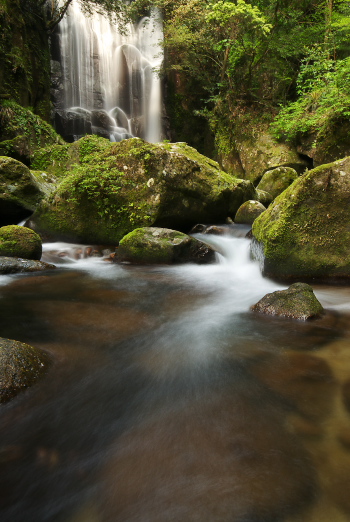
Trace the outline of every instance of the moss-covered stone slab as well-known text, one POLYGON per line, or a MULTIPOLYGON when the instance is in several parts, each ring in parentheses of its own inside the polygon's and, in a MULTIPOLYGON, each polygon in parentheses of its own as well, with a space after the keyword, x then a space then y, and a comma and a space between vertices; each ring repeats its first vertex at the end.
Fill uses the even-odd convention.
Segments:
POLYGON ((261 180, 257 186, 257 190, 262 190, 272 195, 273 200, 286 189, 294 181, 298 178, 297 172, 293 169, 289 167, 277 167, 277 168, 267 171, 263 176, 261 180))
POLYGON ((2 275, 19 273, 32 272, 51 270, 56 268, 56 266, 52 264, 40 261, 24 259, 20 258, 12 257, 0 256, 0 274, 2 275))
POLYGON ((288 289, 267 294, 257 303, 251 307, 251 310, 257 312, 269 315, 279 316, 293 319, 306 320, 320 317, 324 312, 322 305, 317 299, 313 291, 312 287, 304 283, 296 283, 291 285, 288 289))
MULTIPOLYGON (((101 138, 87 136, 69 146, 68 152, 65 145, 62 150, 65 155, 65 167, 69 169, 53 194, 42 202, 31 219, 30 226, 46 238, 101 244, 115 244, 135 228, 150 226, 169 228, 186 232, 199 222, 207 223, 224 222, 227 216, 233 216, 241 204, 248 199, 256 199, 256 192, 251 182, 239 179, 220 170, 216 162, 199 154, 196 150, 182 143, 172 144, 167 143, 154 145, 135 138, 112 144, 101 138)), ((50 171, 48 163, 44 167, 50 171)))
POLYGON ((264 275, 282 280, 310 280, 315 279, 323 281, 350 280, 350 157, 336 162, 318 167, 306 173, 293 182, 253 224, 252 254, 260 261, 264 275))
POLYGON ((36 260, 40 260, 42 253, 42 242, 39 235, 29 228, 15 225, 8 225, 0 228, 0 256, 15 257, 36 260))
POLYGON ((33 385, 47 373, 52 363, 50 355, 42 350, 18 341, 0 338, 0 402, 5 403, 22 391, 33 385))
POLYGON ((258 201, 252 200, 248 200, 239 207, 236 214, 234 221, 237 224, 252 224, 256 218, 260 216, 260 214, 267 209, 258 201))
POLYGON ((168 229, 153 227, 145 227, 136 229, 127 235, 120 241, 117 256, 118 261, 125 261, 137 264, 156 264, 163 263, 167 264, 191 262, 201 264, 215 262, 215 252, 209 247, 196 239, 177 231, 168 229))

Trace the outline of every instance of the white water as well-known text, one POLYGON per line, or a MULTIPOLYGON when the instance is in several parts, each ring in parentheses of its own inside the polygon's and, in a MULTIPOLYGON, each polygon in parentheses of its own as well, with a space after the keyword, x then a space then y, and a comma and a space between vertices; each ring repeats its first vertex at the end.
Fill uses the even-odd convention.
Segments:
POLYGON ((63 84, 63 107, 67 110, 68 118, 75 119, 84 118, 86 130, 92 122, 92 132, 99 133, 101 125, 101 110, 106 111, 102 115, 104 121, 103 130, 110 135, 111 141, 119 141, 132 135, 141 137, 151 142, 160 141, 161 127, 160 119, 161 111, 161 83, 157 72, 163 59, 160 43, 162 36, 162 29, 158 11, 153 9, 149 18, 144 18, 135 26, 130 24, 124 28, 124 34, 120 34, 117 26, 111 24, 106 17, 96 13, 90 17, 85 16, 80 7, 80 2, 76 0, 71 5, 59 26, 60 34, 60 48, 63 84))

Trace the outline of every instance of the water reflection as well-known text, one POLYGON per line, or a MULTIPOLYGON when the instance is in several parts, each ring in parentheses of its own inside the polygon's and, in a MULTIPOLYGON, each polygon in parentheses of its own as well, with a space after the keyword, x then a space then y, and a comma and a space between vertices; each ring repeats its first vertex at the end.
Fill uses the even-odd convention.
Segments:
POLYGON ((241 260, 219 265, 145 268, 112 265, 97 261, 65 266, 48 275, 12 276, 0 289, 1 336, 13 338, 47 349, 55 355, 55 368, 41 383, 1 408, 0 459, 0 521, 115 522, 193 521, 262 522, 342 522, 350 519, 349 491, 350 463, 350 394, 349 319, 346 301, 350 290, 342 288, 337 299, 337 290, 321 289, 334 304, 324 318, 308 323, 263 317, 249 312, 250 305, 278 286, 262 278, 240 250, 241 260))

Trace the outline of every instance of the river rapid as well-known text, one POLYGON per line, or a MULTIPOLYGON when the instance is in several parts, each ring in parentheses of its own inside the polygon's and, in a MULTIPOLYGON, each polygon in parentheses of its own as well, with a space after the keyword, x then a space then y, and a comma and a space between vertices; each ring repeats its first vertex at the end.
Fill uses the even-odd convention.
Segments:
POLYGON ((346 522, 350 520, 350 287, 314 286, 316 295, 327 311, 323 318, 305 323, 253 314, 249 308, 267 293, 287 287, 261 277, 258 265, 249 259, 249 246, 244 227, 236 227, 235 236, 205 236, 219 252, 217 264, 143 267, 113 264, 99 258, 77 259, 77 247, 59 244, 45 246, 43 260, 52 261, 59 267, 50 273, 0 277, 1 336, 14 339, 48 350, 56 360, 53 368, 42 381, 0 408, 0 522, 346 522))

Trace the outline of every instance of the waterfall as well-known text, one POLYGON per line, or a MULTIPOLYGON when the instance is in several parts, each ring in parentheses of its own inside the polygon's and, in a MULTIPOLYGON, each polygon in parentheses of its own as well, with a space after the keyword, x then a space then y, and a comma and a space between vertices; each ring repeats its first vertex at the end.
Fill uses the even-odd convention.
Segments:
POLYGON ((79 0, 75 0, 69 8, 67 14, 59 24, 58 34, 59 60, 53 63, 56 71, 52 81, 57 84, 53 91, 55 109, 55 125, 57 130, 68 141, 73 141, 86 134, 96 134, 114 141, 136 136, 151 142, 161 141, 161 83, 157 72, 162 62, 162 49, 160 44, 162 37, 162 28, 158 10, 153 9, 148 17, 144 17, 137 25, 130 24, 124 28, 123 34, 107 18, 97 13, 87 17, 82 11, 79 0))

